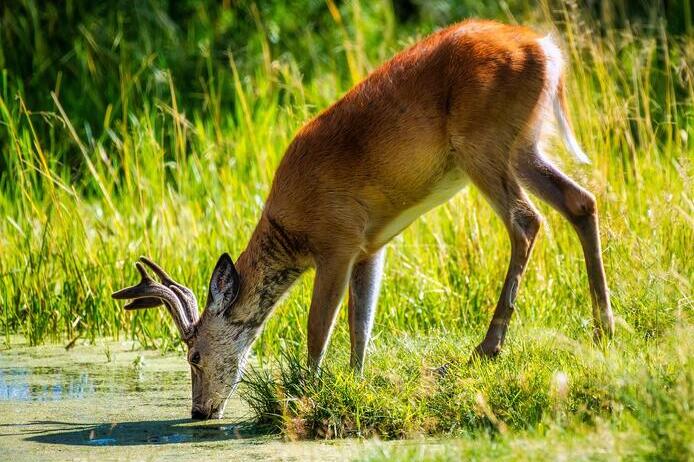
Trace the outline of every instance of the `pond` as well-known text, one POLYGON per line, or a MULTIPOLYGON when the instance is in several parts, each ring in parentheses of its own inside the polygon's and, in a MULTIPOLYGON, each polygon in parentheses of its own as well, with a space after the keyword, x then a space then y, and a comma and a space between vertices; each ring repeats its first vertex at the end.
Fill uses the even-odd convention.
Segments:
POLYGON ((190 420, 190 382, 189 371, 182 354, 165 354, 137 349, 132 342, 101 341, 94 344, 79 344, 69 350, 59 345, 39 347, 30 347, 15 339, 11 348, 0 349, 0 460, 58 460, 91 459, 106 460, 217 459, 258 460, 343 460, 362 445, 355 441, 311 442, 289 442, 276 435, 259 434, 248 422, 249 414, 243 402, 236 396, 227 404, 226 419, 202 422, 190 420))

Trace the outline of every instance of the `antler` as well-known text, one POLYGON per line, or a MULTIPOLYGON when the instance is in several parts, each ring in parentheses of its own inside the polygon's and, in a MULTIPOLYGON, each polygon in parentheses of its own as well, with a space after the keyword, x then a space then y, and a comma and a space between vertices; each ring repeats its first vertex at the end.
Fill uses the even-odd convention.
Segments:
POLYGON ((137 269, 141 276, 141 280, 137 285, 125 288, 112 294, 113 299, 129 299, 133 300, 124 306, 126 310, 150 308, 159 306, 163 303, 169 311, 183 339, 187 340, 191 337, 198 319, 197 301, 192 291, 176 282, 160 267, 146 257, 140 257, 140 261, 135 264, 137 269), (157 282, 149 276, 142 263, 146 264, 160 279, 161 283, 157 282))
POLYGON ((196 297, 190 289, 176 282, 160 267, 154 262, 141 255, 140 260, 152 269, 153 272, 159 277, 163 284, 175 292, 181 301, 184 309, 188 317, 189 321, 193 324, 197 323, 199 317, 196 297))

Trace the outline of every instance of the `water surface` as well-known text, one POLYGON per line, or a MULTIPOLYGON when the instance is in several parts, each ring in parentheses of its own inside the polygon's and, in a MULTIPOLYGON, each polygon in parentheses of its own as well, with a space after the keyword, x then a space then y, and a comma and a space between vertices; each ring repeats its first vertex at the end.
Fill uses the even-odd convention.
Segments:
POLYGON ((225 419, 203 422, 190 420, 190 382, 189 371, 182 354, 162 354, 152 351, 143 351, 131 342, 98 342, 94 345, 80 344, 67 351, 62 346, 30 347, 15 339, 11 349, 0 349, 0 460, 60 460, 73 459, 154 460, 169 459, 302 460, 343 460, 360 444, 356 442, 288 442, 275 435, 262 434, 248 422, 249 414, 243 403, 236 397, 229 401, 225 419))

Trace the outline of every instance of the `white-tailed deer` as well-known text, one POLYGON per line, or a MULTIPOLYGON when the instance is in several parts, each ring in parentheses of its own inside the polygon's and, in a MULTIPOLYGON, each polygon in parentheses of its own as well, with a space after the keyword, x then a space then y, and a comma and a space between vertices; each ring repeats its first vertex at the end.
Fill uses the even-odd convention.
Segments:
POLYGON ((319 367, 342 299, 348 287, 352 366, 361 372, 371 331, 381 280, 385 245, 420 215, 454 196, 469 180, 483 193, 507 228, 511 243, 510 263, 489 329, 475 353, 490 358, 500 351, 514 307, 514 299, 542 219, 526 195, 524 187, 559 211, 572 224, 582 243, 592 298, 595 336, 611 335, 614 327, 602 261, 595 199, 547 161, 537 147, 543 124, 553 114, 567 147, 580 160, 587 160, 573 136, 566 114, 562 57, 558 46, 528 29, 485 21, 467 21, 441 30, 394 57, 307 124, 296 135, 279 166, 262 215, 245 251, 239 256, 236 267, 226 253, 219 259, 211 278, 206 309, 199 318, 193 293, 176 283, 152 262, 142 259, 161 279, 161 284, 150 279, 140 263, 141 284, 115 293, 114 298, 135 300, 125 308, 145 308, 163 304, 169 309, 188 347, 193 381, 193 418, 221 417, 226 400, 240 379, 245 357, 279 298, 309 266, 317 268, 308 320, 308 355, 311 366, 319 367))

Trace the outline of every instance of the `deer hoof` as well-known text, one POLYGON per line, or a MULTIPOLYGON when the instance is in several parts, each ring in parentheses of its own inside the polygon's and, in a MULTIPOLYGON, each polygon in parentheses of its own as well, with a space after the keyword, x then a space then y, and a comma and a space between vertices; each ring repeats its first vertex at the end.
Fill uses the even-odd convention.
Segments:
POLYGON ((473 353, 473 358, 487 359, 491 359, 495 357, 500 353, 501 349, 500 343, 489 343, 482 341, 475 349, 473 353))

